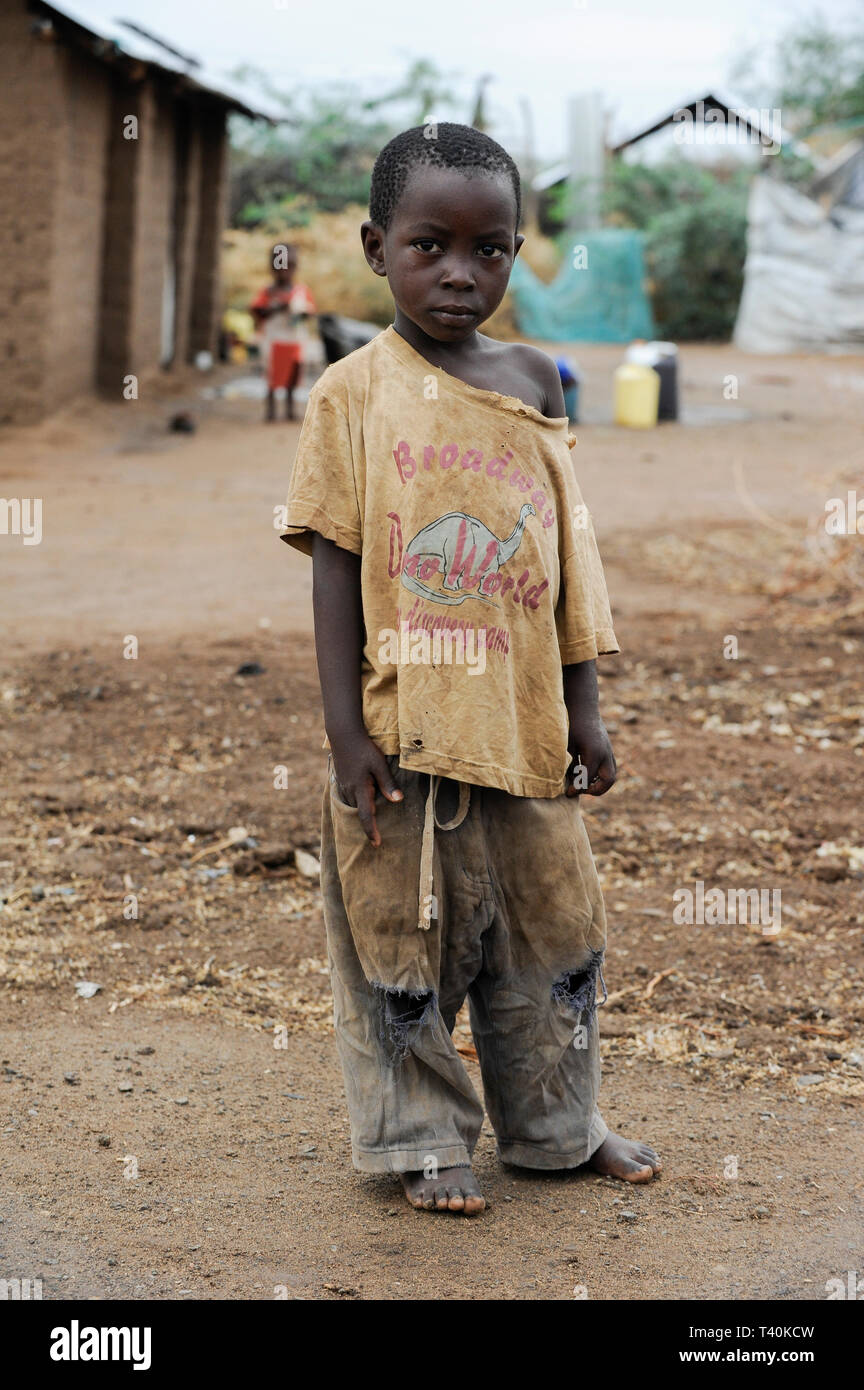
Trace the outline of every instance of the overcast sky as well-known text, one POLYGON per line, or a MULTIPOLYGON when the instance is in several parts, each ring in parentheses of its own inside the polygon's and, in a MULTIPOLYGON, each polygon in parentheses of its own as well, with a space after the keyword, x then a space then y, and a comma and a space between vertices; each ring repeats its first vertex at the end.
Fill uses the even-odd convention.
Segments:
MULTIPOLYGON (((533 108, 538 152, 545 160, 565 154, 567 97, 574 92, 599 89, 612 116, 612 134, 625 134, 681 102, 714 88, 728 89, 730 68, 739 53, 757 44, 765 52, 796 17, 812 16, 814 7, 799 0, 725 0, 699 4, 697 0, 463 0, 413 4, 406 0, 158 0, 70 0, 81 13, 108 20, 131 19, 201 59, 212 72, 224 75, 241 63, 261 67, 282 90, 329 80, 357 81, 369 95, 391 89, 404 75, 411 58, 426 57, 454 76, 453 86, 465 95, 465 108, 449 118, 468 120, 473 82, 482 72, 494 75, 488 94, 493 136, 518 146, 521 132, 519 99, 527 96, 533 108)), ((824 0, 814 8, 842 28, 860 6, 860 0, 824 0)))

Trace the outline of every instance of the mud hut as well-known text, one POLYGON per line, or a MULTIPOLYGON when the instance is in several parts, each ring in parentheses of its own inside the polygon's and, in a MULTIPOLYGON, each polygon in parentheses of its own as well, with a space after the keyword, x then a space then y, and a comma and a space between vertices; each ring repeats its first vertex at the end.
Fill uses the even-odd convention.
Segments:
POLYGON ((81 8, 29 0, 4 0, 0 8, 0 175, 5 191, 0 228, 0 423, 33 423, 73 396, 99 388, 119 400, 133 378, 186 361, 216 346, 220 305, 219 262, 227 192, 227 115, 231 110, 270 118, 223 84, 213 85, 196 61, 135 26, 91 21, 81 8))

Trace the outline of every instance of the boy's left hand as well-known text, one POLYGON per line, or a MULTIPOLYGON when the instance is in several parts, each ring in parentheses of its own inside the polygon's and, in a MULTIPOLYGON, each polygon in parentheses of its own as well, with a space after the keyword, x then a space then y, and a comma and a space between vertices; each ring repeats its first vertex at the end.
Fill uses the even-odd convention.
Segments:
POLYGON ((609 790, 617 779, 617 767, 609 735, 598 713, 591 716, 575 720, 571 717, 569 729, 568 750, 574 759, 568 774, 569 780, 566 796, 578 796, 582 794, 601 796, 609 790), (585 772, 579 777, 579 762, 585 772))

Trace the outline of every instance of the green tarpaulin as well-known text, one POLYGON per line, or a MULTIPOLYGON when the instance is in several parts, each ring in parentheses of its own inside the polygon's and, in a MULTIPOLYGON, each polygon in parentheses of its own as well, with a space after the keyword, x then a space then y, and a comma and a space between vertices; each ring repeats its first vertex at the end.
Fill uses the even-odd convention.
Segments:
POLYGON ((644 286, 645 276, 642 235, 630 229, 602 229, 571 235, 562 244, 565 259, 555 280, 547 286, 517 257, 510 282, 519 330, 527 336, 553 341, 629 342, 635 338, 652 339, 655 335, 651 310, 644 286))

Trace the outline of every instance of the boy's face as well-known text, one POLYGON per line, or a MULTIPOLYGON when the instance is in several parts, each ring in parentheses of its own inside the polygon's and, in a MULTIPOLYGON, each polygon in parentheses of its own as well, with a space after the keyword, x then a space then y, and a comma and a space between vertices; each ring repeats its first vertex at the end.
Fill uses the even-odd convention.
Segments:
POLYGON ((387 278, 397 307, 432 339, 456 343, 468 338, 494 311, 505 294, 513 262, 525 238, 515 232, 515 193, 507 176, 472 172, 468 177, 458 171, 428 165, 412 170, 386 232, 367 220, 360 230, 367 259, 374 272, 387 278))
POLYGON ((290 285, 296 272, 297 266, 297 256, 295 251, 276 246, 271 254, 271 263, 273 267, 275 283, 290 285))

